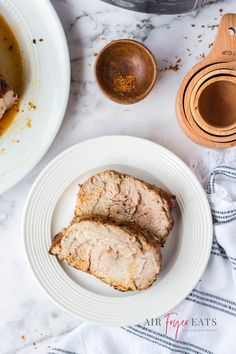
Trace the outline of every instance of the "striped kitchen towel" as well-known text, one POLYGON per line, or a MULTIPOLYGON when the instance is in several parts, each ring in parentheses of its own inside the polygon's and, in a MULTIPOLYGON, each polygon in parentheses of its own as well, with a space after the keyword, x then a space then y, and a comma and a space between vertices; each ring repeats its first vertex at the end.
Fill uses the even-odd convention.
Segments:
POLYGON ((49 354, 162 354, 173 353, 196 354, 236 354, 236 168, 221 165, 215 168, 210 174, 206 190, 211 208, 214 222, 214 235, 211 256, 207 267, 201 279, 193 290, 182 303, 169 313, 161 317, 147 320, 142 324, 120 328, 100 326, 89 324, 83 324, 68 335, 58 347, 51 350, 49 354))

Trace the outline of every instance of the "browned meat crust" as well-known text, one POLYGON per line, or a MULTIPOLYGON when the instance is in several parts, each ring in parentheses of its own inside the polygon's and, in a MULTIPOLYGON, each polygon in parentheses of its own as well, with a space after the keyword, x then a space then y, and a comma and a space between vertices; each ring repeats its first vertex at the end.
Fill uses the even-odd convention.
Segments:
POLYGON ((163 246, 170 232, 174 225, 174 220, 172 214, 172 208, 175 197, 160 189, 141 180, 131 176, 111 170, 107 170, 96 174, 87 180, 80 186, 80 190, 77 197, 77 204, 75 210, 75 215, 81 217, 84 215, 98 215, 110 218, 118 222, 135 223, 142 229, 149 231, 159 242, 163 246))
POLYGON ((120 291, 138 290, 142 290, 151 286, 156 279, 160 271, 161 263, 161 254, 159 245, 149 233, 142 230, 135 225, 129 224, 128 226, 124 224, 120 225, 110 219, 95 216, 74 219, 72 224, 54 237, 49 253, 56 256, 61 260, 78 269, 91 274, 120 291))

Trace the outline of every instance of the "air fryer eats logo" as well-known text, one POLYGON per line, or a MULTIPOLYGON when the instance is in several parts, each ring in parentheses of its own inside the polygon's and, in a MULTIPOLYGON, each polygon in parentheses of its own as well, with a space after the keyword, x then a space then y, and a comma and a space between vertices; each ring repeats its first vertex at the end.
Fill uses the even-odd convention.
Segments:
POLYGON ((209 317, 193 317, 186 319, 181 318, 181 315, 176 312, 171 312, 160 318, 154 318, 149 320, 147 319, 144 324, 146 326, 157 326, 163 329, 163 331, 166 335, 171 336, 176 339, 178 339, 178 336, 181 330, 186 331, 216 331, 217 323, 217 319, 209 317))

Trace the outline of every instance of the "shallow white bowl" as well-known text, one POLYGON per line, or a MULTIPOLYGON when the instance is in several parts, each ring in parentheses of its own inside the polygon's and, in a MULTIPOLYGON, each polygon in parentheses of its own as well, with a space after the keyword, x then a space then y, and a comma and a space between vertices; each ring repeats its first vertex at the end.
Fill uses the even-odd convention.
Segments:
POLYGON ((4 0, 0 2, 0 12, 6 19, 13 31, 20 45, 24 61, 26 86, 21 105, 20 110, 14 122, 0 140, 0 194, 4 192, 22 179, 36 165, 46 152, 54 139, 63 119, 68 99, 70 83, 70 64, 67 43, 63 29, 56 13, 49 0, 4 0), (29 106, 29 101, 36 105, 36 110, 29 106), (30 118, 31 124, 31 128, 27 127, 27 122, 30 118), (36 44, 33 43, 33 39, 36 39, 36 44), (43 41, 39 41, 42 37, 43 41))

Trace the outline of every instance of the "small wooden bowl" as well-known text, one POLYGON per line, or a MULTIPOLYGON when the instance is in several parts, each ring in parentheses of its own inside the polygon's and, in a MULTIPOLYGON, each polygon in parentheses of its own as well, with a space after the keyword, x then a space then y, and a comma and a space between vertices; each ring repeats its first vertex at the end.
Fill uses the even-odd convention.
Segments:
POLYGON ((212 77, 205 81, 196 92, 192 91, 191 106, 192 113, 197 124, 204 130, 211 134, 223 136, 236 133, 236 78, 235 76, 221 75, 220 76, 212 77))
POLYGON ((101 50, 97 57, 95 64, 95 76, 97 83, 101 90, 107 97, 116 102, 122 104, 130 104, 135 103, 145 98, 154 86, 157 78, 157 68, 155 60, 151 52, 143 45, 137 41, 126 39, 122 39, 120 40, 112 41, 101 50))

